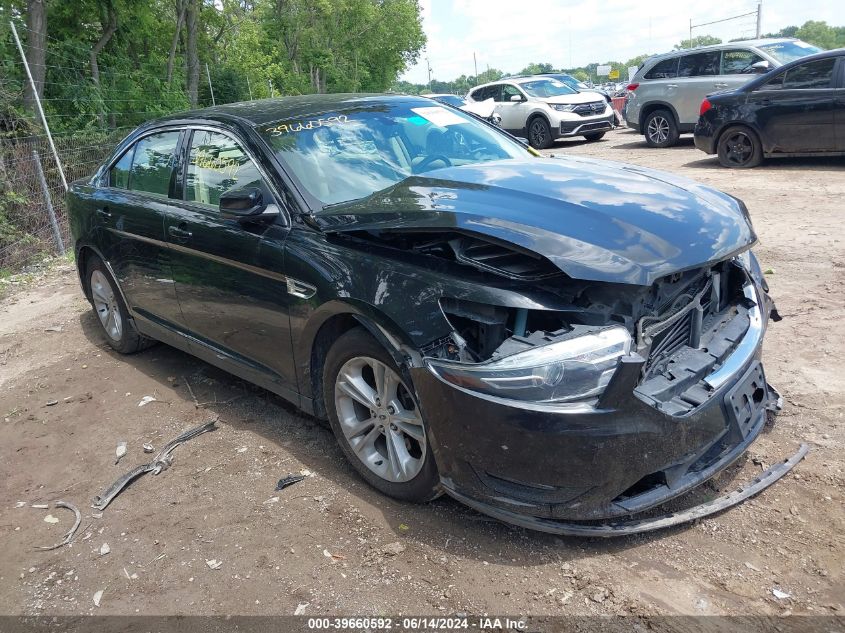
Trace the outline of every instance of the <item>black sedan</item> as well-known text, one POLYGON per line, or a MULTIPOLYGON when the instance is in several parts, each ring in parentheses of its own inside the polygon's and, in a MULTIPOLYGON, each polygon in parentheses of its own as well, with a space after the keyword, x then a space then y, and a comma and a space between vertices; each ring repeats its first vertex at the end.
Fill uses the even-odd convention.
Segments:
POLYGON ((747 168, 759 165, 764 157, 789 156, 826 156, 845 155, 845 48, 800 58, 776 69, 735 90, 707 96, 701 104, 700 116, 694 131, 696 147, 709 154, 716 154, 724 167, 747 168))
POLYGON ((551 532, 606 535, 661 527, 723 509, 771 483, 796 461, 780 465, 744 492, 668 517, 594 527, 576 521, 632 516, 701 484, 738 458, 757 436, 779 398, 766 381, 759 354, 773 304, 751 248, 756 239, 747 210, 738 199, 668 174, 596 160, 539 158, 500 130, 466 114, 416 96, 318 95, 227 105, 146 123, 127 137, 91 179, 73 183, 68 199, 79 277, 110 345, 121 353, 135 353, 155 341, 165 342, 270 390, 331 425, 344 455, 367 482, 393 498, 425 502, 444 492, 500 519, 551 532))

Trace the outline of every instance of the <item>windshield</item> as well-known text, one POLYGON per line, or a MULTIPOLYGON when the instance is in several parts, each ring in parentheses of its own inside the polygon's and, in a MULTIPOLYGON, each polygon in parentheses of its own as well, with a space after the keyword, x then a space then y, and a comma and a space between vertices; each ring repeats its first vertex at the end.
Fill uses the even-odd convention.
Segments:
POLYGON ((526 82, 518 85, 528 94, 534 97, 544 98, 576 94, 578 91, 555 79, 548 78, 526 82))
POLYGON ((525 147, 473 117, 460 111, 424 100, 408 99, 389 101, 361 100, 350 107, 261 125, 257 130, 270 145, 282 163, 288 167, 302 186, 323 206, 363 198, 412 176, 445 167, 532 156, 525 147))
POLYGON ((436 100, 456 107, 460 107, 466 104, 465 100, 459 96, 451 95, 442 95, 434 97, 432 97, 436 100))
POLYGON ((822 52, 825 50, 799 40, 762 45, 759 48, 777 60, 782 64, 813 54, 822 52))

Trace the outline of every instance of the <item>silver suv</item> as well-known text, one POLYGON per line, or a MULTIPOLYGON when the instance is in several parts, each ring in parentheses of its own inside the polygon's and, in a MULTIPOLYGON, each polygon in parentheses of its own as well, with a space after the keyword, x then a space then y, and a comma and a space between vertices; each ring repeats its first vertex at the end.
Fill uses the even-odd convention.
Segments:
POLYGON ((797 39, 780 38, 744 41, 673 52, 648 58, 637 71, 629 85, 624 114, 628 126, 645 135, 646 143, 653 147, 669 147, 676 143, 681 133, 692 132, 697 121, 701 103, 708 94, 738 88, 752 79, 756 74, 765 72, 794 60, 823 50, 797 39))
POLYGON ((550 147, 556 139, 563 137, 582 136, 589 141, 600 140, 608 130, 612 129, 614 114, 610 105, 603 96, 594 92, 581 92, 554 78, 542 76, 509 77, 508 78, 479 86, 468 93, 467 100, 476 102, 491 99, 495 100, 495 112, 501 116, 501 127, 519 137, 525 136, 533 148, 542 149, 550 147))

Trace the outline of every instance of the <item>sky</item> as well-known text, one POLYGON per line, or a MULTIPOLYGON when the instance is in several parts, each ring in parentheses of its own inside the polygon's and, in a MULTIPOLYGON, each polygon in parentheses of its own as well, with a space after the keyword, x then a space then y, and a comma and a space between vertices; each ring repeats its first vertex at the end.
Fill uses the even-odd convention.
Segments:
MULTIPOLYGON (((417 64, 407 70, 401 78, 416 83, 428 82, 426 57, 431 65, 433 79, 448 81, 462 74, 474 75, 473 56, 475 51, 479 73, 489 67, 516 73, 531 62, 550 62, 556 67, 578 67, 593 62, 624 61, 643 53, 662 53, 689 36, 690 19, 694 25, 756 11, 757 0, 725 0, 718 2, 655 0, 648 2, 633 0, 420 0, 428 43, 417 64)), ((845 24, 842 0, 763 0, 762 33, 773 32, 789 25, 800 25, 809 20, 822 20, 836 26, 845 24)), ((693 29, 693 36, 708 34, 727 40, 739 37, 754 37, 757 19, 753 15, 722 23, 693 29)))

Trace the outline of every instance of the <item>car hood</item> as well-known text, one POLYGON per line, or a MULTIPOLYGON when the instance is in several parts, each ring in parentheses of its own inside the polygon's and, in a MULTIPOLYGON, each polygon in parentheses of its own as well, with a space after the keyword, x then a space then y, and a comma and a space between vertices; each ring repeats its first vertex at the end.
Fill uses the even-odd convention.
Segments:
POLYGON ((413 176, 367 198, 326 208, 314 217, 319 226, 327 232, 426 230, 460 230, 504 240, 546 257, 571 278, 642 285, 649 285, 662 276, 725 259, 748 248, 757 240, 744 205, 734 197, 670 174, 615 162, 568 157, 516 159, 444 168, 413 176))

